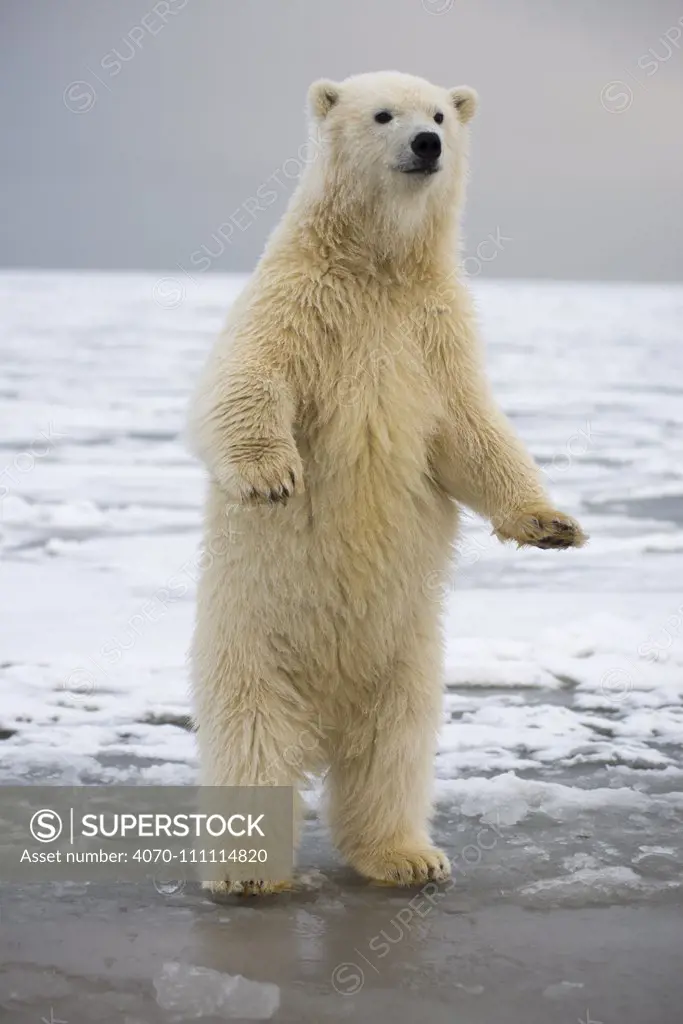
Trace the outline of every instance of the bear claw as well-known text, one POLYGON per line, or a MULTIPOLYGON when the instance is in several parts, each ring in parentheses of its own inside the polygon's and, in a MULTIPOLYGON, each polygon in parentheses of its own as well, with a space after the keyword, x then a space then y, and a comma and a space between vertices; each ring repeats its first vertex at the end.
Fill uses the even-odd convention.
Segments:
POLYGON ((508 517, 502 525, 493 531, 500 541, 514 541, 519 546, 535 546, 542 549, 565 549, 571 547, 582 547, 586 542, 587 538, 577 521, 570 517, 552 510, 532 513, 528 512, 512 517, 508 517))
POLYGON ((217 880, 202 882, 202 888, 209 893, 211 898, 219 902, 229 896, 247 897, 271 895, 292 889, 291 883, 287 881, 276 881, 259 879, 237 880, 229 880, 217 880))
POLYGON ((282 465, 274 458, 269 460, 265 459, 242 463, 238 468, 238 476, 240 492, 247 503, 254 504, 266 503, 272 505, 279 504, 286 505, 289 498, 293 496, 298 486, 300 478, 295 469, 288 465, 282 465))
POLYGON ((444 881, 450 877, 451 871, 449 860, 440 849, 428 846, 391 849, 357 856, 352 859, 353 865, 360 874, 382 885, 409 887, 429 881, 444 881))

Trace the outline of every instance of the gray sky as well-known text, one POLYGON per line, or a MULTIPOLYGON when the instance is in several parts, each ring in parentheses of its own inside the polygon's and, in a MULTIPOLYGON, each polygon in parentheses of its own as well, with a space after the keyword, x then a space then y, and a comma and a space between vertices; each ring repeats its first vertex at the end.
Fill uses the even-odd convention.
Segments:
POLYGON ((444 85, 471 84, 480 92, 481 109, 473 125, 472 177, 466 221, 467 252, 474 258, 480 245, 482 273, 488 276, 681 280, 683 266, 683 6, 675 0, 239 0, 0 0, 0 264, 7 266, 89 268, 247 270, 253 266, 294 185, 298 149, 305 140, 304 98, 311 79, 391 68, 421 75, 444 85), (503 237, 497 249, 485 239, 503 237))

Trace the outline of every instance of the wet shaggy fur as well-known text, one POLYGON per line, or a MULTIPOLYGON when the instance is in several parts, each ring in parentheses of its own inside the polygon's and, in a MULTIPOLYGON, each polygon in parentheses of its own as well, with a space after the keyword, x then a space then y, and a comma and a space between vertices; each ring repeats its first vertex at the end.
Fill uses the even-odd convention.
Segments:
MULTIPOLYGON (((433 574, 447 569, 461 504, 488 518, 500 540, 541 547, 579 546, 585 539, 576 521, 554 509, 543 491, 536 466, 494 402, 487 386, 470 298, 458 272, 458 224, 466 175, 468 123, 476 108, 476 95, 468 88, 447 90, 399 73, 379 73, 311 86, 310 101, 315 153, 283 218, 214 349, 192 406, 193 446, 211 474, 205 517, 205 553, 193 647, 193 683, 203 783, 213 785, 299 785, 306 773, 325 771, 332 837, 348 862, 369 879, 407 885, 449 875, 448 859, 430 841, 431 782, 442 700, 439 604, 434 597, 433 574), (436 174, 405 173, 412 158, 410 141, 418 131, 437 131, 443 150, 436 174), (381 109, 393 114, 388 124, 374 120, 381 109)), ((270 882, 236 883, 227 878, 215 891, 268 892, 270 882)))

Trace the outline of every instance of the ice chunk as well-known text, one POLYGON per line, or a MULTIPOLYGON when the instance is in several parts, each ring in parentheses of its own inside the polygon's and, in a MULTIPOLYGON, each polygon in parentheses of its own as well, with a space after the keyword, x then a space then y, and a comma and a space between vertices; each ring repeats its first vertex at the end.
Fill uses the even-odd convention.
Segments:
POLYGON ((574 990, 584 988, 584 983, 562 980, 561 982, 547 986, 543 991, 543 996, 550 999, 557 999, 569 995, 574 994, 574 990))
POLYGON ((280 988, 275 984, 252 981, 240 975, 229 975, 199 966, 175 962, 167 962, 153 980, 158 1004, 164 1009, 172 1011, 186 1019, 195 1019, 211 1016, 227 1019, 256 1020, 266 1020, 271 1018, 280 1006, 280 988))
POLYGON ((597 892, 617 893, 625 889, 642 889, 647 887, 647 883, 633 869, 623 866, 614 866, 597 869, 582 868, 567 876, 539 880, 521 887, 518 891, 525 895, 534 895, 544 893, 568 894, 591 889, 593 894, 597 892))

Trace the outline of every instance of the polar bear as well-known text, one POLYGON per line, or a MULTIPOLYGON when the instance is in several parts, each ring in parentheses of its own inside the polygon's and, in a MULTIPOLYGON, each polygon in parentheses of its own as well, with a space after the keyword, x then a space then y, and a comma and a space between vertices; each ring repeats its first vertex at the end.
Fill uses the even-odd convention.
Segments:
MULTIPOLYGON (((478 103, 470 87, 442 88, 402 73, 383 72, 313 83, 308 94, 317 150, 209 360, 193 403, 190 436, 211 477, 204 524, 204 571, 200 581, 192 659, 202 783, 209 785, 300 785, 307 773, 325 771, 329 818, 335 843, 345 860, 366 878, 404 886, 448 877, 450 864, 429 837, 433 764, 442 708, 440 609, 428 580, 448 567, 461 504, 490 519, 499 540, 546 548, 578 547, 586 540, 576 520, 554 509, 540 484, 538 469, 488 392, 470 297, 458 274, 458 227, 467 168, 468 126, 478 103)), ((272 892, 270 882, 241 883, 225 878, 213 891, 272 892)))

